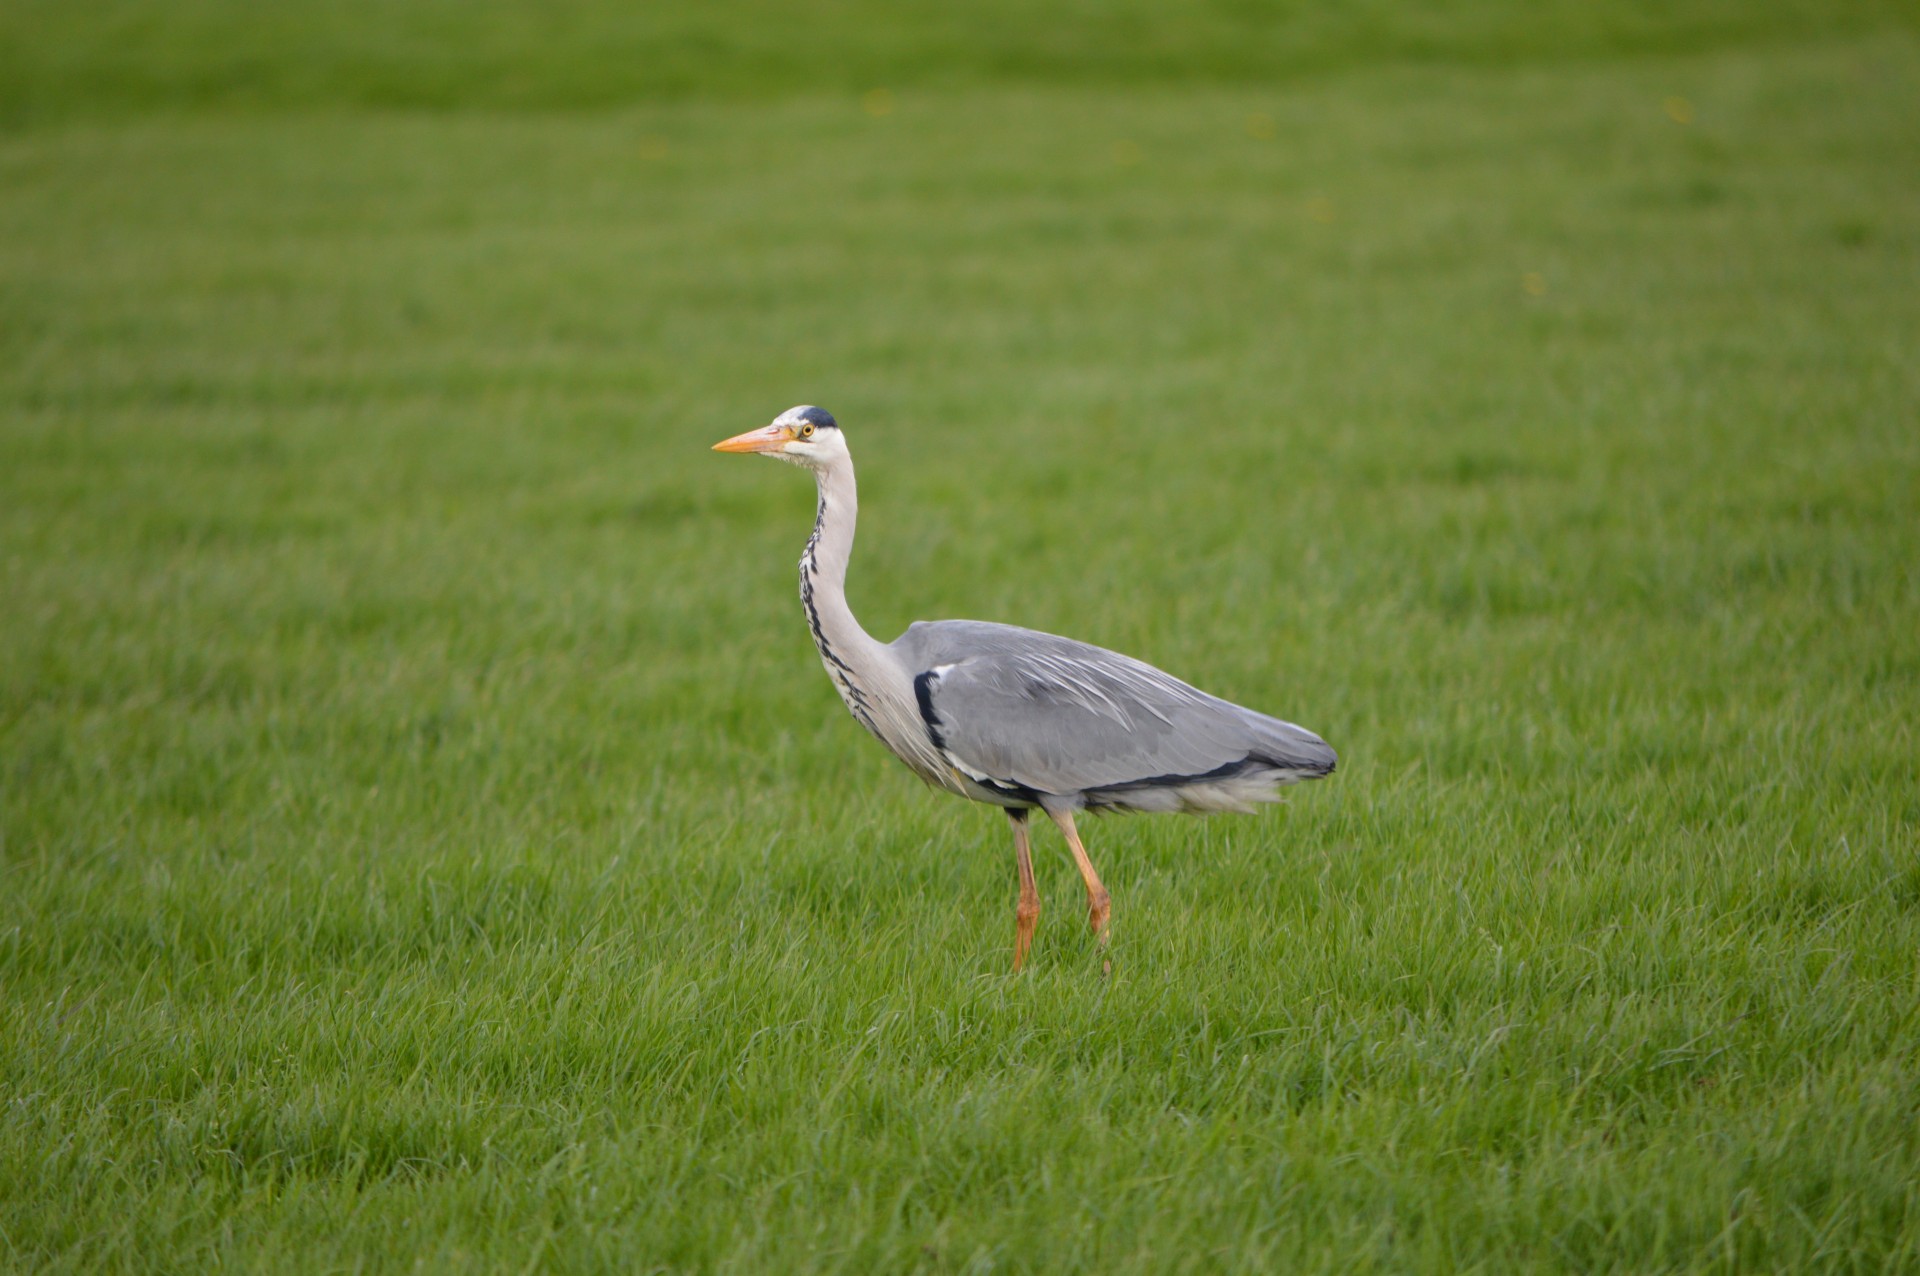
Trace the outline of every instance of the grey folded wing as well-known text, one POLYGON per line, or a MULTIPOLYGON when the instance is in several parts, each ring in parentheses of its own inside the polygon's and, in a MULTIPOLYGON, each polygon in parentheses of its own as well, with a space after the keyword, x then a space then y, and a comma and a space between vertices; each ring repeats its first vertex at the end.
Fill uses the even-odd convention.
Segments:
POLYGON ((976 781, 1022 796, 1082 797, 1092 804, 1151 806, 1146 802, 1118 800, 1122 793, 1150 789, 1183 789, 1256 775, 1269 785, 1327 774, 1335 764, 1333 749, 1311 731, 1206 694, 1150 665, 1104 649, 1035 631, 978 622, 917 623, 893 645, 914 675, 917 704, 935 745, 952 764, 976 781))

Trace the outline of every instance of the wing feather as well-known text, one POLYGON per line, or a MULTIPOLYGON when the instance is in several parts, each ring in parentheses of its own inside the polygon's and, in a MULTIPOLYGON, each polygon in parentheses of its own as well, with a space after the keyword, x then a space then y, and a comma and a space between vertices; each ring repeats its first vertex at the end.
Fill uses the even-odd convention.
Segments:
POLYGON ((920 712, 943 755, 973 779, 1003 787, 1061 796, 1229 778, 1249 766, 1322 775, 1333 766, 1333 751, 1311 732, 1201 692, 1151 665, 1111 651, 1036 631, 979 622, 949 621, 915 624, 893 646, 916 672, 920 712))

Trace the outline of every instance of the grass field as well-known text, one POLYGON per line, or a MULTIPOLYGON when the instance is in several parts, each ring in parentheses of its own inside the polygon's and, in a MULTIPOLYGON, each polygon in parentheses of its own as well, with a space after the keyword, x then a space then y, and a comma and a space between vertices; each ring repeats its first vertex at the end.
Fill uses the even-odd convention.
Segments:
POLYGON ((1207 1271, 1920 1270, 1920 38, 1898 8, 1552 8, 1538 29, 1495 4, 1244 34, 1230 6, 1138 54, 1139 7, 1065 45, 887 22, 849 2, 820 23, 627 33, 684 55, 641 87, 590 21, 529 44, 512 4, 391 8, 415 25, 368 36, 353 4, 256 28, 216 3, 71 9, 25 0, 0 15, 0 652, 0 1264, 23 1270, 1207 1271), (1102 820, 1086 832, 1115 901, 1112 977, 1081 922, 1078 881, 1050 829, 1036 847, 1047 911, 1027 974, 1010 976, 1014 866, 1000 816, 924 790, 850 721, 817 666, 794 593, 813 497, 802 475, 705 449, 799 401, 838 413, 863 470, 852 602, 876 635, 934 616, 1010 620, 1114 646, 1327 735, 1342 769, 1261 818, 1102 820))

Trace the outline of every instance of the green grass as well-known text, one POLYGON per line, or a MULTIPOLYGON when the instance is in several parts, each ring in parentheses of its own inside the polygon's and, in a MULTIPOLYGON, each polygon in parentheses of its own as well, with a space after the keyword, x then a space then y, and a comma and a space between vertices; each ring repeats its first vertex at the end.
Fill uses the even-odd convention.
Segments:
POLYGON ((265 4, 238 0, 10 0, 0 7, 0 121, 40 121, 183 108, 381 107, 567 109, 687 98, 768 98, 873 88, 1035 83, 1128 86, 1233 82, 1253 84, 1390 61, 1468 64, 1581 60, 1790 42, 1920 25, 1913 0, 1531 0, 1363 0, 1330 6, 1305 0, 1057 1, 979 0, 964 6, 913 0, 881 5, 872 0, 736 0, 698 5, 638 4, 615 0, 314 0, 265 4))
MULTIPOLYGON (((477 78, 462 110, 362 110, 379 93, 116 96, 45 70, 0 152, 0 1264, 45 1270, 1584 1271, 1920 1269, 1920 312, 1920 43, 1896 30, 1815 37, 1793 9, 1717 41, 1614 47, 1571 62, 1484 40, 1451 61, 1330 59, 1313 79, 1168 73, 929 77, 877 118, 849 91, 736 92, 729 61, 712 92, 569 114, 524 110, 477 78), (1115 902, 1112 977, 1081 922, 1078 881, 1050 829, 1036 847, 1047 911, 1028 973, 1011 977, 1013 855, 999 815, 925 791, 848 720, 813 657, 793 589, 813 497, 802 475, 705 448, 804 400, 841 416, 865 480, 852 601, 882 636, 921 616, 1007 619, 1115 646, 1326 734, 1343 766, 1264 818, 1102 820, 1086 830, 1115 902)), ((67 21, 23 3, 12 28, 67 21)))

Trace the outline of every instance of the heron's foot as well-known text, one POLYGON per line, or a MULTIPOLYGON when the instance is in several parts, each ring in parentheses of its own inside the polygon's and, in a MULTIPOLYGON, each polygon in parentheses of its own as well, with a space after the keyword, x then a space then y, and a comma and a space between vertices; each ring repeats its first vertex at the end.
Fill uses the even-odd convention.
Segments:
POLYGON ((1108 924, 1111 910, 1109 892, 1103 887, 1089 892, 1089 926, 1104 947, 1108 941, 1108 924))
POLYGON ((1041 909, 1037 900, 1030 902, 1023 900, 1016 909, 1016 941, 1013 965, 1014 972, 1018 973, 1024 965, 1036 928, 1041 909))

